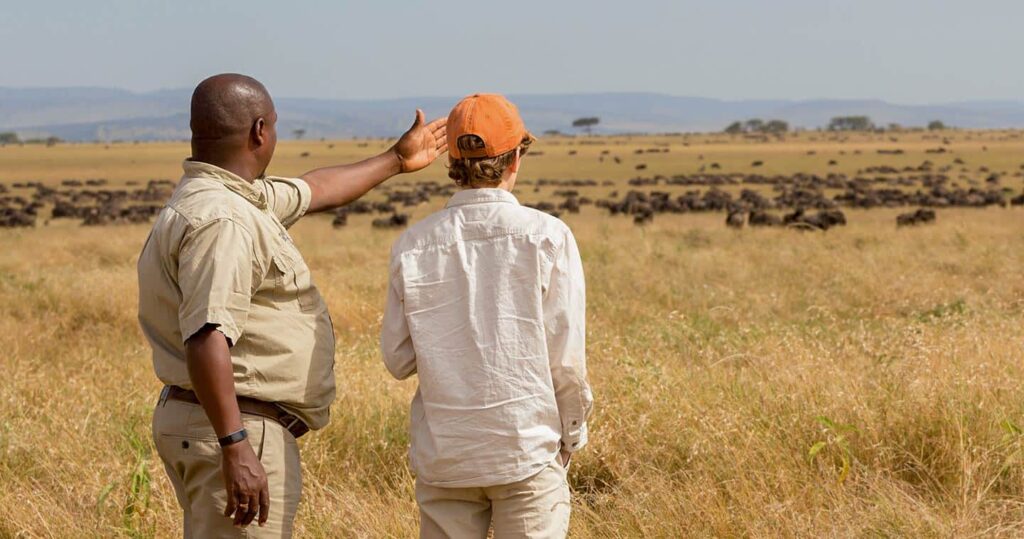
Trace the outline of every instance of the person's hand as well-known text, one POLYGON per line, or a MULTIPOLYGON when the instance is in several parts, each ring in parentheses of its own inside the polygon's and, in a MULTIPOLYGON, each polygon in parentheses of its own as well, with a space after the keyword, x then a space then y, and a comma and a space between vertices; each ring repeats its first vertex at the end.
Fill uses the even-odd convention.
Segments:
POLYGON ((422 109, 417 109, 416 118, 411 128, 405 133, 401 137, 391 149, 399 159, 401 166, 400 171, 404 173, 417 171, 429 165, 438 157, 447 151, 446 124, 448 118, 439 118, 425 124, 425 117, 422 109))
POLYGON ((268 482, 265 471, 248 440, 242 441, 222 448, 222 471, 227 492, 227 504, 223 516, 233 517, 235 526, 245 528, 259 515, 258 525, 263 526, 268 518, 270 504, 268 482))

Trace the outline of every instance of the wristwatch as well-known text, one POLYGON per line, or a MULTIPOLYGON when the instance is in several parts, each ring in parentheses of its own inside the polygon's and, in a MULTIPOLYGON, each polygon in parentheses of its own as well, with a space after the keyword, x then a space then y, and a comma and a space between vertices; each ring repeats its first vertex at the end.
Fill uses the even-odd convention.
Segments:
POLYGON ((218 442, 221 447, 225 447, 242 441, 246 439, 248 435, 246 430, 247 429, 243 428, 241 429, 218 439, 218 442))

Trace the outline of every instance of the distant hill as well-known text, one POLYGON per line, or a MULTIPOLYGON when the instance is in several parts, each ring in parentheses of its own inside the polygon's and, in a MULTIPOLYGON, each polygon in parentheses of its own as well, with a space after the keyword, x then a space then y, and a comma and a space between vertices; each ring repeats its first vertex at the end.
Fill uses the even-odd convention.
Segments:
MULTIPOLYGON (((519 106, 527 124, 538 135, 547 130, 573 131, 572 120, 586 116, 598 116, 601 120, 595 133, 719 131, 731 122, 755 117, 786 120, 794 127, 814 128, 826 125, 833 116, 868 115, 878 125, 897 123, 906 126, 923 126, 932 120, 940 120, 948 125, 969 128, 995 128, 1024 127, 1024 102, 978 101, 930 105, 900 105, 877 100, 746 100, 734 101, 644 93, 603 93, 589 94, 510 95, 519 106)), ((0 131, 15 131, 23 138, 55 136, 74 141, 101 140, 167 140, 188 138, 189 88, 142 93, 106 88, 0 88, 0 131)), ((341 100, 277 97, 276 101, 280 116, 279 131, 283 138, 291 138, 295 129, 305 129, 305 138, 390 137, 398 134, 411 123, 414 108, 424 108, 429 117, 445 114, 459 97, 431 97, 379 100, 341 100)))

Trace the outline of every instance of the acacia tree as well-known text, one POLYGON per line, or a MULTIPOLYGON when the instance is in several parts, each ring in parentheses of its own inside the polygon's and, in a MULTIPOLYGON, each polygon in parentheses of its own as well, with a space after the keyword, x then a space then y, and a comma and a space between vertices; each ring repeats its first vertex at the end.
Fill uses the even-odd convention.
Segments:
POLYGON ((765 122, 761 119, 757 118, 753 118, 745 121, 745 131, 755 133, 764 131, 765 122))
POLYGON ((932 131, 937 130, 942 130, 946 129, 946 125, 940 120, 933 120, 927 124, 927 129, 932 131))
POLYGON ((577 119, 572 122, 572 127, 579 129, 581 129, 588 134, 590 134, 593 126, 597 125, 601 120, 597 117, 583 117, 577 119))
POLYGON ((730 124, 725 128, 724 132, 728 134, 758 133, 779 134, 788 132, 790 128, 788 123, 782 120, 771 120, 767 121, 757 118, 753 118, 743 122, 737 121, 730 124))
POLYGON ((875 126, 868 116, 841 116, 832 118, 827 128, 830 131, 870 131, 874 130, 875 126))
POLYGON ((293 134, 297 140, 301 140, 306 133, 306 129, 298 128, 300 129, 295 129, 293 130, 293 134))
POLYGON ((763 131, 767 133, 778 134, 785 133, 789 131, 789 125, 787 122, 780 120, 770 120, 763 126, 763 131))
POLYGON ((15 132, 4 132, 0 134, 0 144, 16 144, 20 143, 20 139, 15 132))

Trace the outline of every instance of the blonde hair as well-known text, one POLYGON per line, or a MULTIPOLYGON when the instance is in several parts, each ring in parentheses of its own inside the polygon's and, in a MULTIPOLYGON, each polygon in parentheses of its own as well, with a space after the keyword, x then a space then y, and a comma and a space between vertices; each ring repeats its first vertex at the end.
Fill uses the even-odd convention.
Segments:
POLYGON ((525 138, 517 148, 495 157, 473 158, 449 158, 448 169, 448 175, 458 186, 475 188, 486 187, 494 187, 498 185, 508 167, 514 162, 518 150, 520 156, 525 155, 532 140, 525 138))

